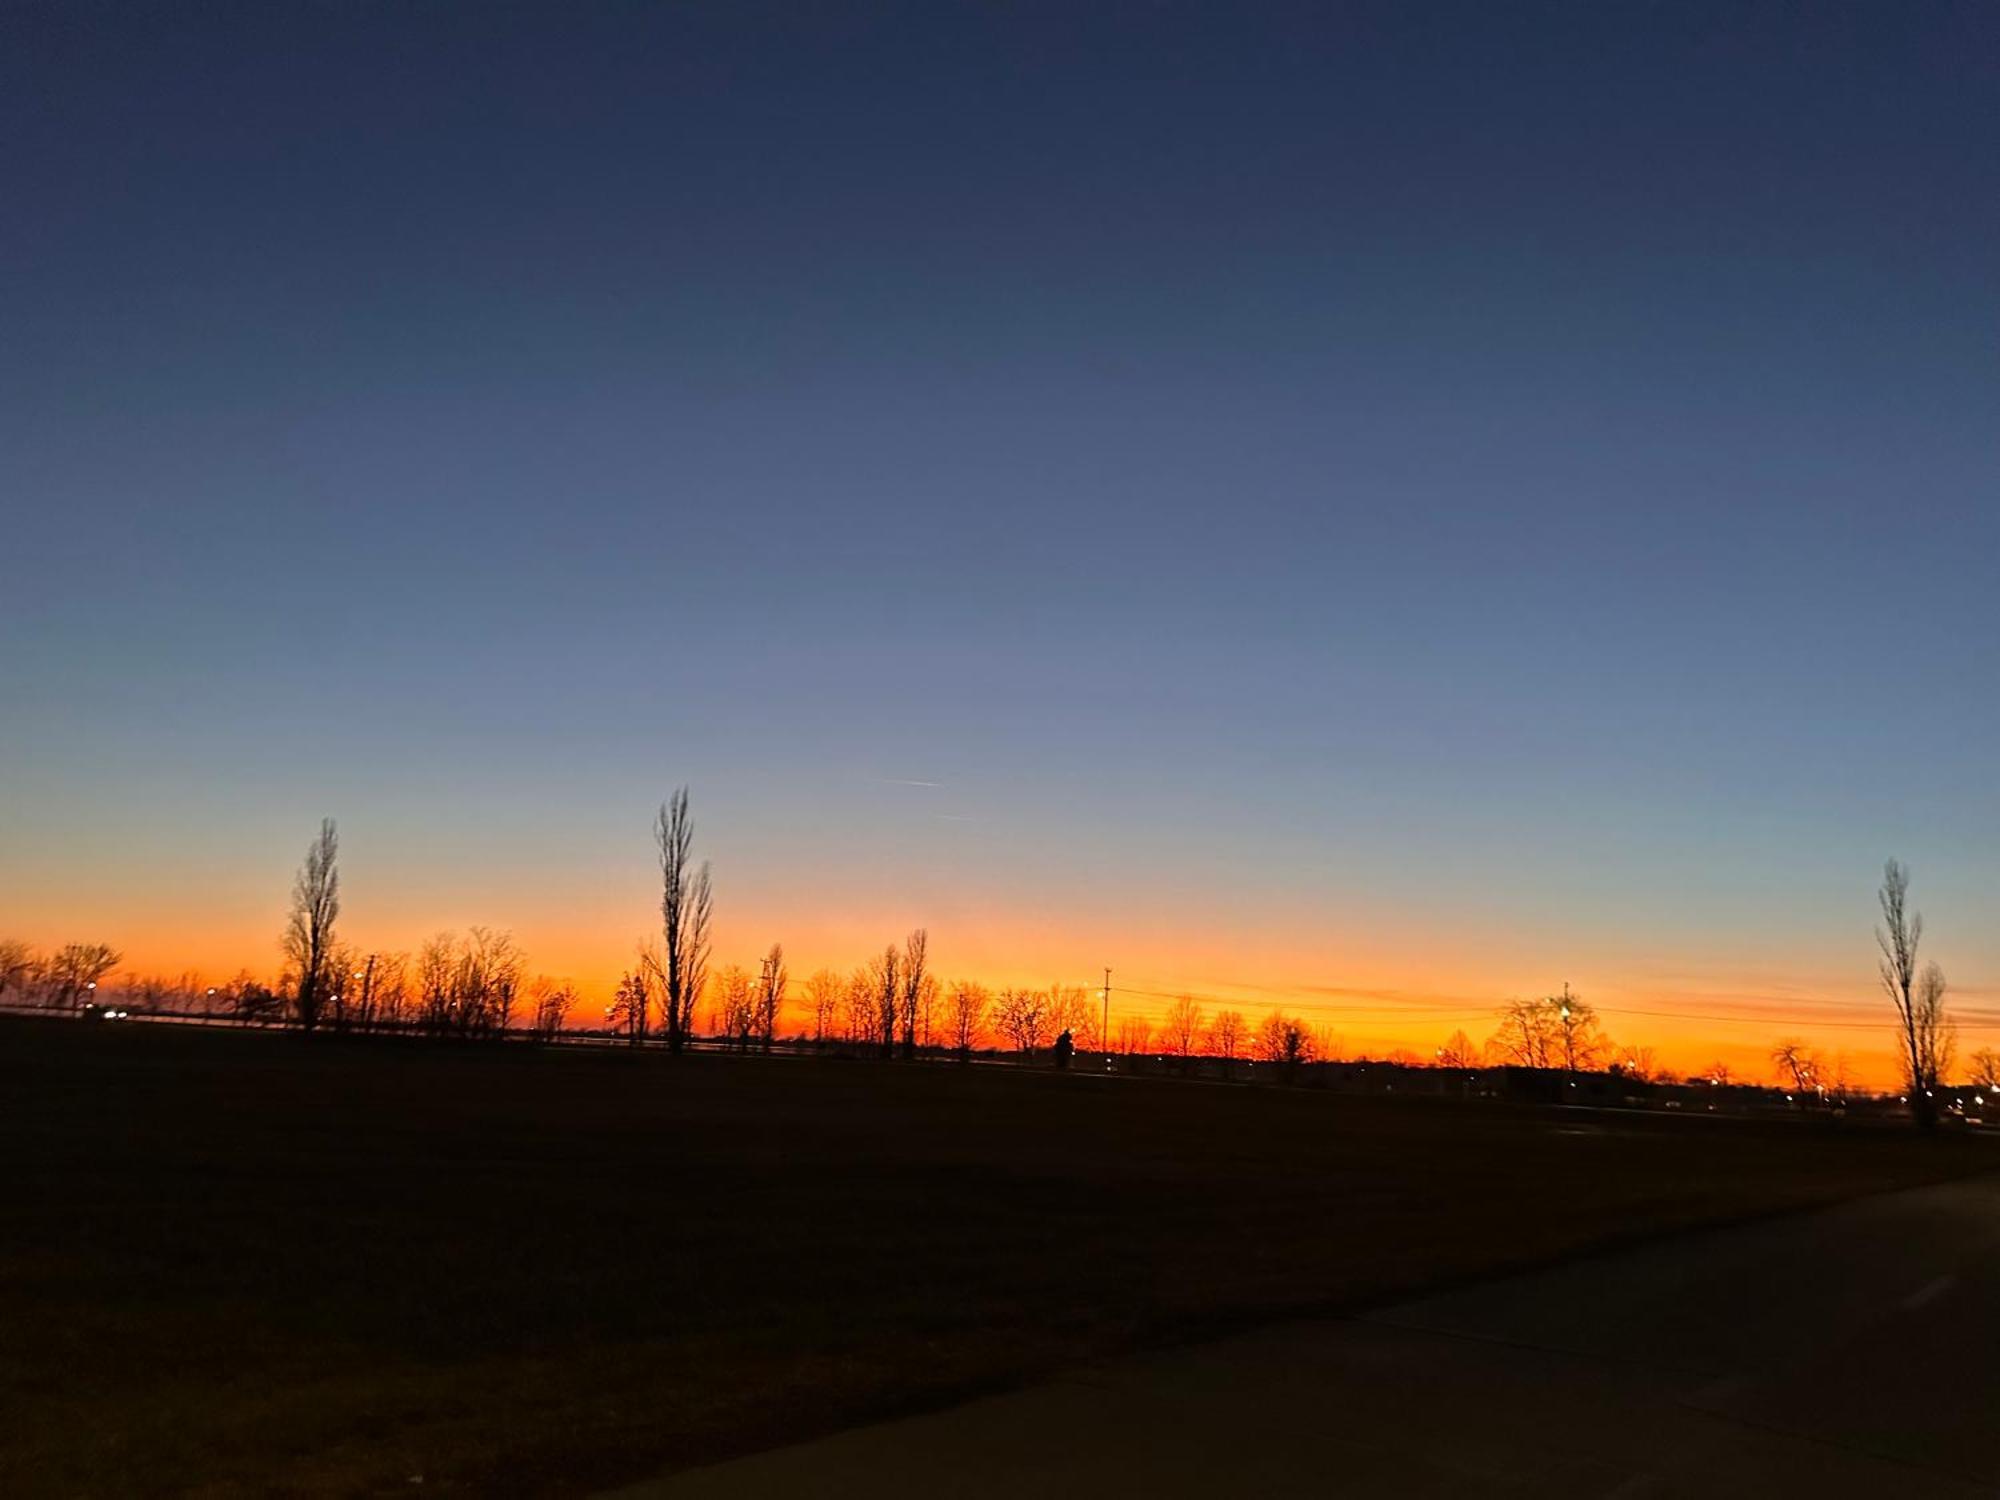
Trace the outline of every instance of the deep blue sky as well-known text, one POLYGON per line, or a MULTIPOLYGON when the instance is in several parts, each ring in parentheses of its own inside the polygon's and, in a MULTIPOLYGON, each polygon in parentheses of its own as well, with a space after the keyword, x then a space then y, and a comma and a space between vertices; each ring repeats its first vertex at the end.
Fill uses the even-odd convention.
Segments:
POLYGON ((1639 964, 1816 963, 1867 984, 1869 892, 1882 855, 1907 857, 1966 984, 2000 981, 1994 742, 1999 717, 2000 11, 1981 5, 924 5, 897 6, 10 5, 0 15, 0 498, 7 520, 0 896, 47 940, 126 917, 134 861, 207 893, 264 947, 285 872, 323 811, 410 926, 481 917, 522 927, 642 892, 605 930, 642 926, 647 806, 691 780, 740 911, 801 924, 846 901, 854 919, 1076 923, 1078 970, 1196 923, 1310 956, 1388 974, 1366 932, 1501 933, 1492 962, 1640 985, 1639 964))

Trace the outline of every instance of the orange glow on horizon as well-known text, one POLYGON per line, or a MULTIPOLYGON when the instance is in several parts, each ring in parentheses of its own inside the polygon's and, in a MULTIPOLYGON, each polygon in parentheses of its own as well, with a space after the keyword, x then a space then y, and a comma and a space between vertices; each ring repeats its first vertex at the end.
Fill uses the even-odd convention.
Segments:
MULTIPOLYGON (((1176 996, 1191 995, 1211 1016, 1223 1008, 1241 1011, 1251 1027, 1276 1008, 1326 1030, 1347 1057, 1406 1054, 1425 1062, 1458 1030, 1479 1046, 1493 1033, 1500 1008, 1511 999, 1550 993, 1566 979, 1595 1008, 1612 1043, 1650 1048, 1659 1067, 1675 1074, 1697 1074, 1720 1062, 1741 1082, 1776 1083, 1770 1050, 1781 1037, 1802 1038, 1862 1088, 1888 1090, 1896 1080, 1893 1034, 1884 1004, 1865 980, 1791 999, 1779 985, 1760 993, 1692 982, 1671 986, 1630 981, 1604 963, 1554 976, 1519 952, 1442 951, 1422 969, 1361 949, 1331 952, 1326 944, 1244 941, 1224 935, 1170 940, 1160 932, 1114 934, 1110 1024, 1136 1014, 1156 1024, 1176 996), (1340 974, 1338 982, 1301 981, 1300 974, 1340 974)), ((39 947, 103 935, 124 953, 118 976, 198 974, 212 984, 246 969, 267 981, 277 972, 277 913, 260 922, 105 922, 37 921, 39 947)), ((931 922, 931 970, 942 979, 1045 988, 1055 982, 1101 994, 1103 968, 1078 965, 1089 937, 1046 920, 1009 921, 988 915, 950 928, 931 922)), ((848 911, 808 921, 797 912, 719 922, 714 967, 736 961, 752 969, 772 936, 784 939, 793 989, 786 1024, 800 1025, 797 991, 807 975, 823 966, 845 974, 921 922, 902 915, 867 921, 848 911)), ((612 988, 638 945, 646 907, 639 922, 575 912, 567 924, 515 926, 531 972, 569 979, 583 992, 573 1024, 598 1025, 612 988)), ((395 922, 377 907, 354 901, 341 920, 341 937, 366 951, 411 951, 446 924, 395 922)), ((1961 1025, 1960 1056, 1988 1043, 1981 1025, 1961 1025)))

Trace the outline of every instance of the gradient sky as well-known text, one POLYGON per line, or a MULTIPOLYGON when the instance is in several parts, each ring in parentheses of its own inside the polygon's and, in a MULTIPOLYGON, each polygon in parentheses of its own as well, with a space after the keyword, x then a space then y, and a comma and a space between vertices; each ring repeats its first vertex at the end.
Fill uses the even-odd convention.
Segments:
POLYGON ((847 965, 919 922, 946 973, 1125 985, 1315 1010, 1359 1045, 1430 1045, 1564 979, 1605 1007, 1614 1036, 1751 1068, 1781 1033, 1880 1059, 1870 920, 1882 859, 1904 857, 1967 1022, 1966 1046, 2000 1042, 2000 568, 2000 12, 1987 5, 202 5, 11 4, 0 17, 0 503, 6 511, 0 737, 0 931, 43 943, 106 937, 143 967, 273 968, 288 878, 323 813, 342 822, 350 939, 389 948, 475 920, 513 928, 541 967, 604 985, 652 918, 651 807, 686 781, 718 882, 722 957, 847 965))

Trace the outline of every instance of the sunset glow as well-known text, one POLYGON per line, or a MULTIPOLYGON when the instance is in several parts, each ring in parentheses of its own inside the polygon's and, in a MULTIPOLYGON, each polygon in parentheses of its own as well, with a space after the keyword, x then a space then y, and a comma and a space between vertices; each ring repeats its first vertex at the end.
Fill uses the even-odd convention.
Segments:
MULTIPOLYGON (((1885 858, 1907 860, 1967 1048, 2000 1042, 2000 806, 1989 755, 1999 727, 1990 193, 1970 94, 1914 85, 1861 120, 1847 91, 1759 26, 1719 52, 1678 29, 1630 50, 1607 16, 1574 23, 1616 63, 1577 80, 1493 67, 1515 40, 1381 16, 1343 28, 1182 14, 1135 53, 1107 18, 912 20, 908 31, 833 12, 769 31, 678 11, 632 50, 609 17, 565 21, 604 112, 537 115, 548 18, 497 22, 477 78, 384 101, 372 23, 307 22, 310 78, 263 70, 237 34, 148 19, 147 39, 59 90, 24 72, 8 93, 52 109, 28 234, 10 242, 7 651, 0 663, 0 938, 109 941, 133 971, 272 972, 291 870, 321 816, 343 829, 348 940, 387 950, 475 922, 514 931, 535 965, 601 1000, 653 919, 649 809, 686 783, 716 872, 721 961, 785 944, 795 972, 848 967, 915 925, 932 931, 941 975, 1098 988, 1109 965, 1118 1008, 1180 994, 1319 1017, 1353 1051, 1414 1051, 1566 981, 1677 1071, 1720 1059, 1762 1080, 1773 1040, 1797 1033, 1884 1083, 1888 1014, 1874 997, 1873 893, 1885 858), (854 47, 883 86, 857 97, 824 62, 854 47), (134 130, 130 99, 150 98, 175 131, 134 130), (195 78, 237 102, 226 116, 191 98, 195 78), (1732 129, 1755 149, 1691 150, 1732 129), (1909 238, 1912 193, 1936 216, 1909 238)), ((1869 55, 1906 84, 1962 54, 1890 28, 1869 55)), ((417 74, 456 77, 463 40, 443 18, 406 43, 417 74)))
MULTIPOLYGON (((1584 928, 1515 926, 1494 912, 1479 926, 1456 915, 1431 928, 1330 882, 1326 910, 1346 913, 1345 930, 1315 927, 1278 888, 1267 911, 1254 909, 1252 888, 1223 915, 1169 889, 1124 892, 1083 879, 1104 864, 1081 857, 1052 896, 1007 887, 991 876, 977 836, 954 830, 952 856, 966 872, 956 890, 923 858, 902 871, 878 859, 859 890, 829 874, 813 885, 793 862, 734 870, 719 844, 731 810, 710 817, 720 896, 716 961, 752 965, 770 941, 783 941, 795 983, 822 966, 844 973, 914 926, 929 926, 936 972, 993 986, 1077 985, 1098 997, 1110 966, 1112 1015, 1157 1018, 1178 995, 1257 1018, 1275 1007, 1323 1025, 1351 1057, 1408 1053, 1426 1061, 1454 1030, 1484 1042, 1505 1000, 1553 992, 1565 981, 1596 1006, 1614 1043, 1652 1047, 1661 1065, 1677 1073, 1700 1072, 1719 1060, 1744 1080, 1773 1081, 1770 1048, 1780 1037, 1799 1037, 1846 1064, 1857 1084, 1884 1089, 1894 1086, 1893 1040, 1874 979, 1868 908, 1861 900, 1831 959, 1802 932, 1717 959, 1712 944, 1679 948, 1584 928)), ((510 873, 463 871, 467 895, 452 888, 453 870, 422 860, 384 870, 350 824, 345 931, 365 951, 414 952, 433 932, 481 923, 512 929, 535 971, 575 980, 585 994, 577 1024, 598 1024, 611 988, 655 923, 656 881, 641 821, 622 849, 626 868, 593 872, 577 857, 541 856, 559 875, 524 885, 510 873)), ((275 975, 282 902, 296 850, 271 850, 258 883, 219 876, 166 893, 77 873, 72 891, 57 886, 8 906, 17 928, 50 944, 82 935, 110 935, 125 954, 122 974, 275 975)), ((1985 995, 1957 986, 1962 1052, 2000 1041, 2000 1026, 1985 995)), ((786 1030, 807 1024, 794 998, 786 1030)))

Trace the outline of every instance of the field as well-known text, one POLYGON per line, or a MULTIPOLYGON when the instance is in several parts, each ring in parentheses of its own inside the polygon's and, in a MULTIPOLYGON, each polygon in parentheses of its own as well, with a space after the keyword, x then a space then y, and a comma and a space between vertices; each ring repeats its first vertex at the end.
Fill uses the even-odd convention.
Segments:
POLYGON ((1892 1130, 1629 1115, 1555 1115, 1498 1107, 980 1068, 383 1043, 128 1024, 0 1020, 0 1111, 11 1173, 0 1216, 0 1494, 573 1493, 1013 1382, 1083 1359, 1365 1299, 1647 1234, 1973 1170, 1993 1155, 1976 1139, 1921 1141, 1892 1130))

